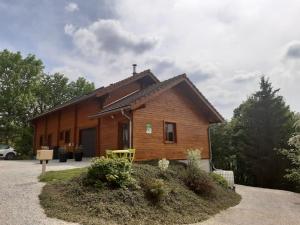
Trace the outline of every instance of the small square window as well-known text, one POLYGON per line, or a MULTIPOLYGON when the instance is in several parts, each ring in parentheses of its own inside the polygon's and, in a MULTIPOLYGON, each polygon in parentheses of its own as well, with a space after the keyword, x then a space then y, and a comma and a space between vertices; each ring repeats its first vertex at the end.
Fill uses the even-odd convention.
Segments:
POLYGON ((176 143, 177 138, 176 135, 176 123, 166 122, 164 123, 165 133, 165 142, 168 143, 176 143))

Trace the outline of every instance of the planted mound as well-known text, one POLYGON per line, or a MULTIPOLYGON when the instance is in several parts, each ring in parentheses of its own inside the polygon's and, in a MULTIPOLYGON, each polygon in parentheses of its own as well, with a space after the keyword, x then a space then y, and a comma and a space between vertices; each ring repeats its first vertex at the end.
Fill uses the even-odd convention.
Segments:
MULTIPOLYGON (((156 224, 186 224, 198 222, 206 219, 210 216, 219 212, 219 211, 238 204, 240 200, 240 196, 234 192, 218 185, 205 172, 197 176, 206 176, 202 180, 200 185, 207 180, 210 182, 208 186, 213 185, 212 189, 207 192, 207 186, 203 192, 199 189, 193 190, 193 186, 189 186, 187 180, 186 169, 183 164, 171 163, 168 169, 163 172, 156 166, 147 164, 134 164, 132 167, 132 177, 128 178, 128 173, 123 174, 122 183, 118 183, 113 175, 115 171, 109 171, 110 175, 101 177, 102 181, 91 183, 91 177, 88 176, 84 169, 77 169, 84 171, 81 175, 65 181, 59 180, 52 182, 48 179, 49 183, 44 187, 40 197, 40 201, 48 216, 57 218, 72 222, 77 222, 85 225, 98 224, 143 224, 147 225, 156 224), (110 182, 103 182, 107 178, 110 182), (125 189, 123 184, 127 184, 125 189)), ((57 174, 64 173, 58 170, 57 174)))

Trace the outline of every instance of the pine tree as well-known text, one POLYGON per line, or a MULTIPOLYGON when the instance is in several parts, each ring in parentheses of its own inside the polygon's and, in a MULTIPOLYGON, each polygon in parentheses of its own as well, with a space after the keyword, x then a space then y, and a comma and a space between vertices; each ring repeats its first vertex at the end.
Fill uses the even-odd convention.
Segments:
POLYGON ((262 76, 260 83, 260 90, 255 93, 251 96, 234 111, 234 115, 232 120, 233 132, 233 146, 237 152, 237 166, 236 177, 238 182, 250 185, 274 188, 284 188, 284 181, 283 176, 288 162, 279 154, 277 149, 284 148, 288 148, 287 142, 293 130, 293 114, 285 103, 282 96, 278 95, 279 89, 274 89, 268 79, 262 76))

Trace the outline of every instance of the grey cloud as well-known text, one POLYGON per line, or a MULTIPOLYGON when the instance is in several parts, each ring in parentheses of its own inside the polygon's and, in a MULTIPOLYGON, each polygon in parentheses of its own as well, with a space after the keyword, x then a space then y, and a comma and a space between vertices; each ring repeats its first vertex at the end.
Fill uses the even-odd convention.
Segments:
POLYGON ((189 78, 194 82, 196 83, 207 80, 214 77, 216 75, 215 74, 209 71, 205 71, 205 70, 199 67, 194 68, 196 67, 183 66, 179 65, 174 61, 168 58, 156 58, 149 60, 149 63, 152 64, 153 71, 158 74, 168 74, 168 76, 173 75, 177 75, 181 73, 186 73, 189 78))
POLYGON ((287 49, 286 54, 287 59, 288 58, 299 59, 300 57, 300 43, 298 42, 296 43, 291 44, 287 49))
POLYGON ((208 72, 206 72, 200 69, 196 69, 198 70, 193 71, 189 73, 188 72, 188 76, 193 82, 197 83, 203 81, 205 81, 215 76, 215 74, 208 72))
POLYGON ((234 83, 241 84, 247 83, 251 81, 255 80, 255 78, 259 75, 257 75, 254 73, 249 73, 247 74, 239 74, 233 77, 232 80, 234 83))
POLYGON ((152 49, 156 46, 157 42, 154 38, 142 37, 129 32, 123 28, 118 20, 109 19, 107 20, 104 19, 96 21, 89 26, 75 30, 72 33, 66 32, 73 37, 74 44, 86 55, 89 55, 90 49, 94 49, 93 52, 104 52, 113 54, 117 54, 123 52, 132 52, 138 54, 140 54, 152 49))

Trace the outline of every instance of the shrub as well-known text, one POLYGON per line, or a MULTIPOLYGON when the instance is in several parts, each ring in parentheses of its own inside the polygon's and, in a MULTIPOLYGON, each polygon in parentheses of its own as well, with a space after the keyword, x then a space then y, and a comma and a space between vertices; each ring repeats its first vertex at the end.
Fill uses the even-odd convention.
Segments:
POLYGON ((200 168, 201 166, 201 151, 197 149, 189 149, 188 148, 187 153, 188 166, 194 166, 200 168))
POLYGON ((167 187, 162 179, 151 179, 147 181, 144 186, 145 186, 146 194, 149 199, 150 200, 155 203, 161 202, 168 193, 167 187))
POLYGON ((183 179, 186 185, 193 191, 198 194, 204 195, 208 195, 211 194, 214 188, 214 184, 212 179, 205 171, 201 170, 200 165, 201 167, 201 153, 199 150, 195 149, 189 149, 187 152, 187 158, 188 162, 187 167, 183 174, 183 179))
POLYGON ((91 165, 88 169, 87 178, 89 184, 93 184, 98 187, 102 187, 101 182, 104 185, 112 187, 126 187, 131 185, 134 181, 131 175, 131 163, 127 159, 121 158, 106 158, 103 157, 99 158, 94 158, 91 165))
POLYGON ((164 172, 168 169, 169 163, 169 161, 167 159, 163 158, 163 159, 158 161, 158 165, 160 170, 163 172, 164 172))
POLYGON ((184 174, 183 178, 186 185, 193 191, 197 194, 204 195, 210 195, 214 189, 214 185, 213 180, 209 177, 207 173, 196 167, 192 166, 188 166, 185 171, 184 174))
POLYGON ((228 183, 226 179, 222 176, 220 174, 214 173, 212 173, 214 172, 210 173, 210 175, 214 182, 224 188, 228 188, 228 183))

